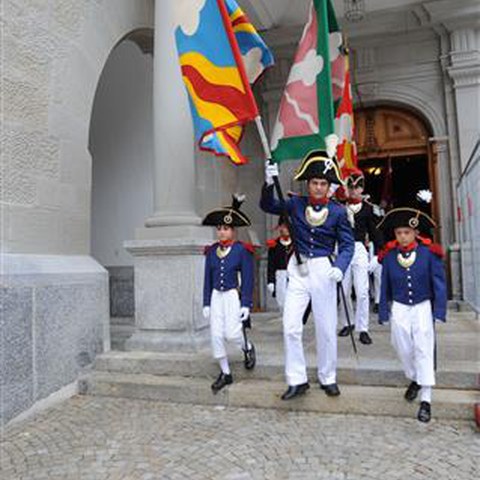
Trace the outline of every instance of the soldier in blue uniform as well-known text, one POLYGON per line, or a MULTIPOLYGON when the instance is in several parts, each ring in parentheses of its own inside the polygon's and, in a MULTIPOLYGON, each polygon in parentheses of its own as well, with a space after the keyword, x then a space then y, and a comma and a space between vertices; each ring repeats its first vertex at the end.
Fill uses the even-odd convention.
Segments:
POLYGON ((383 232, 386 238, 395 238, 386 245, 379 258, 383 268, 382 273, 381 296, 379 308, 379 322, 382 324, 391 320, 391 340, 402 364, 406 376, 411 382, 405 393, 406 400, 412 402, 421 390, 421 401, 417 416, 420 422, 430 422, 432 387, 435 383, 434 360, 435 337, 434 332, 434 321, 446 321, 447 298, 445 274, 441 247, 434 244, 426 237, 435 225, 434 221, 427 215, 418 209, 405 207, 390 210, 378 226, 383 232))
POLYGON ((206 249, 203 306, 203 316, 210 319, 211 341, 214 358, 219 362, 221 372, 211 387, 214 394, 233 381, 225 346, 225 341, 231 342, 244 352, 245 358, 244 362, 245 368, 250 369, 254 368, 256 359, 254 345, 246 339, 243 322, 248 322, 251 308, 254 283, 254 249, 252 245, 242 242, 236 241, 236 227, 251 226, 250 219, 239 209, 245 198, 233 196, 232 205, 215 209, 206 215, 202 224, 216 227, 218 241, 206 249))
MULTIPOLYGON (((305 393, 309 388, 302 340, 303 326, 302 318, 309 302, 311 301, 316 332, 318 379, 322 388, 329 397, 341 394, 336 382, 337 346, 336 326, 337 322, 337 283, 341 281, 353 255, 354 243, 352 229, 348 221, 345 208, 327 197, 331 183, 338 184, 342 182, 338 164, 323 151, 312 151, 303 161, 293 179, 307 182, 308 196, 294 196, 286 201, 286 209, 289 215, 296 247, 302 258, 302 264, 298 265, 295 255, 291 257, 288 266, 288 283, 283 314, 283 322, 285 353, 285 369, 288 388, 282 396, 282 400, 288 400, 305 393), (333 254, 336 243, 338 247, 338 256, 333 260, 333 254)), ((278 166, 266 164, 266 182, 262 190, 260 205, 265 212, 277 215, 282 214, 282 205, 274 196, 273 176, 278 175, 278 166)))

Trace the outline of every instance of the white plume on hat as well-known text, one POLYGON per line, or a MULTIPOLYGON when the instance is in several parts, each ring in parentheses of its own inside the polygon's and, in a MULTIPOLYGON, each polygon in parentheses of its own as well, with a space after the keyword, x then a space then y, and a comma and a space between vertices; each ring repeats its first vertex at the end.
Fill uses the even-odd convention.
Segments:
POLYGON ((329 158, 334 158, 336 154, 337 147, 339 143, 339 138, 336 134, 332 133, 334 134, 327 135, 324 140, 325 141, 326 149, 327 154, 329 158))
POLYGON ((431 203, 432 199, 432 193, 430 190, 426 189, 419 191, 416 196, 417 200, 424 202, 428 204, 431 203))

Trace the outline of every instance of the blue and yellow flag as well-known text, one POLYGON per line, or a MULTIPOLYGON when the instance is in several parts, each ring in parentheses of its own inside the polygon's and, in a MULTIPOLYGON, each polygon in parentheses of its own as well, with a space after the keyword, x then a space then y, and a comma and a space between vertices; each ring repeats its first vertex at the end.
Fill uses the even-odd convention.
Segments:
POLYGON ((200 148, 218 155, 228 156, 235 164, 243 164, 247 161, 238 147, 243 131, 243 126, 259 114, 250 86, 273 61, 273 56, 245 15, 234 0, 197 0, 181 11, 175 35, 183 78, 188 91, 196 138, 200 148))

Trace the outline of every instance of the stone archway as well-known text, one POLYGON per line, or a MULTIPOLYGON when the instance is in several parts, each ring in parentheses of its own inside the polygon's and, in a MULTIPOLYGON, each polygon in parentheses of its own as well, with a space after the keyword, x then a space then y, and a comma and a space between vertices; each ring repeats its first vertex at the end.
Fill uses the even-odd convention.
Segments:
POLYGON ((359 165, 362 169, 367 170, 367 184, 369 171, 379 176, 384 174, 384 169, 388 169, 392 178, 390 180, 399 192, 403 192, 397 200, 402 201, 409 196, 414 196, 416 188, 428 188, 434 193, 430 211, 438 221, 440 230, 441 224, 438 212, 437 153, 430 141, 432 134, 431 129, 427 122, 417 114, 404 108, 391 106, 374 106, 355 110, 355 125, 356 129, 359 165), (409 167, 413 175, 409 178, 405 175, 409 167))

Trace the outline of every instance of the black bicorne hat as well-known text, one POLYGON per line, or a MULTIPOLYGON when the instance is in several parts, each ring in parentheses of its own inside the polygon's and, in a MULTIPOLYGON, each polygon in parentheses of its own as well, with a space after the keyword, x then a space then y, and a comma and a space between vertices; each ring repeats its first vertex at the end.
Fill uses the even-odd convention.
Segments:
POLYGON ((304 159, 295 174, 294 179, 300 181, 304 180, 307 181, 313 178, 318 178, 325 179, 330 183, 334 183, 342 185, 343 183, 341 172, 337 162, 334 158, 329 158, 325 150, 313 150, 304 159))
POLYGON ((408 227, 419 231, 421 235, 431 237, 433 236, 433 231, 436 227, 435 221, 424 211, 425 207, 424 205, 430 203, 431 197, 431 192, 424 190, 417 194, 416 203, 412 202, 412 206, 408 206, 396 208, 389 211, 377 226, 384 234, 388 238, 393 238, 395 228, 408 227), (429 201, 424 199, 422 194, 430 197, 429 201), (423 206, 421 202, 424 202, 423 206))
POLYGON ((251 226, 251 221, 244 213, 240 211, 240 208, 245 199, 245 195, 232 195, 232 205, 217 208, 209 212, 202 221, 202 225, 209 226, 217 226, 224 225, 232 227, 236 227, 251 226))
POLYGON ((363 172, 360 170, 356 169, 351 171, 345 181, 347 187, 351 189, 359 187, 364 188, 365 188, 365 178, 363 172))

